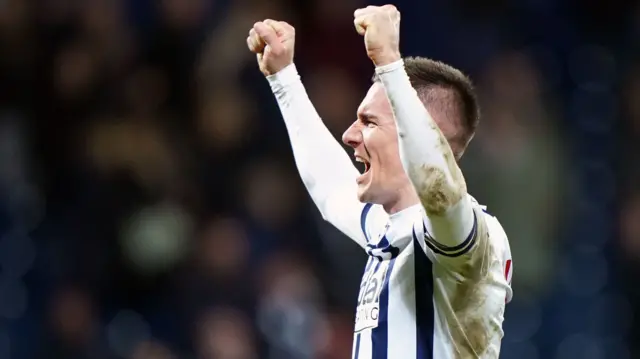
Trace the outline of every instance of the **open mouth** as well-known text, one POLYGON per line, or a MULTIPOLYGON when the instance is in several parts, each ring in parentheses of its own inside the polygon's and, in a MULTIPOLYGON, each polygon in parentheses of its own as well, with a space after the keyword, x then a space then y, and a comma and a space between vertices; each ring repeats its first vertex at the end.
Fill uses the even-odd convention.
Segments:
POLYGON ((362 158, 358 156, 354 159, 361 165, 357 167, 360 169, 361 174, 364 174, 368 172, 371 166, 369 162, 362 158))

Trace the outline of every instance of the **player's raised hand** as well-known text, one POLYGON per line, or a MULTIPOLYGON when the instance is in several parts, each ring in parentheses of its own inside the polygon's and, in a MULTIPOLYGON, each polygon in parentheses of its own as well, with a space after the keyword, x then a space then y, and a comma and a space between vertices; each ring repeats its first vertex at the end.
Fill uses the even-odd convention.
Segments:
POLYGON ((376 66, 382 66, 400 60, 401 58, 399 46, 400 13, 394 5, 385 5, 383 6, 370 6, 356 10, 354 13, 354 24, 358 33, 364 36, 365 45, 367 54, 376 66))
POLYGON ((268 19, 261 22, 255 23, 247 38, 247 44, 250 50, 257 54, 257 59, 260 70, 266 76, 274 74, 293 63, 295 36, 295 29, 289 24, 285 22, 268 19))

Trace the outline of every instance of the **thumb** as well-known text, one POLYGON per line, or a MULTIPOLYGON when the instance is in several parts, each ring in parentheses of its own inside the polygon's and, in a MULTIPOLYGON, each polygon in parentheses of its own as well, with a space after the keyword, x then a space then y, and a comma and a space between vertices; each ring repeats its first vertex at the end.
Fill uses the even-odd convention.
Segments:
POLYGON ((271 52, 275 54, 280 53, 285 50, 273 27, 269 26, 262 22, 258 22, 254 24, 254 29, 256 32, 271 49, 271 52))

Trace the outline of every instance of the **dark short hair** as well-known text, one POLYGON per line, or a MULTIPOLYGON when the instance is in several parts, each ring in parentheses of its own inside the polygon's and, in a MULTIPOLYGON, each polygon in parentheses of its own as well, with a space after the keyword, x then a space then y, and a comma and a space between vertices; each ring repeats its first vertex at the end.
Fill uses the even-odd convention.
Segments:
MULTIPOLYGON (((478 101, 472 81, 461 71, 449 65, 431 59, 420 57, 406 57, 404 61, 405 69, 414 88, 429 111, 439 112, 449 117, 455 117, 449 120, 455 121, 460 126, 460 130, 455 137, 448 139, 458 161, 475 132, 480 120, 480 111, 478 101)), ((374 76, 374 82, 378 77, 374 76)))

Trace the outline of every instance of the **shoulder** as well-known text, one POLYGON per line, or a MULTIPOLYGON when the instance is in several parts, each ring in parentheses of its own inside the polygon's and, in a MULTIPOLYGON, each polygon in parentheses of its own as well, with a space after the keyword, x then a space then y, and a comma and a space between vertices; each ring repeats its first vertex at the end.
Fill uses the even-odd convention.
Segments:
POLYGON ((509 251, 508 237, 498 218, 485 206, 479 203, 476 199, 469 195, 469 197, 474 207, 477 216, 483 220, 485 228, 486 238, 491 246, 499 249, 509 251))

